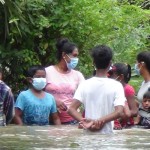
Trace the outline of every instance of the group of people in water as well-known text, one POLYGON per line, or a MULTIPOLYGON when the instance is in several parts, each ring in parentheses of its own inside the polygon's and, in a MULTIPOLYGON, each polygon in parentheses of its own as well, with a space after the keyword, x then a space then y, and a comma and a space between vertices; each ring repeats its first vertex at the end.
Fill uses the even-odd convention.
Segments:
MULTIPOLYGON (((64 38, 57 41, 56 45, 57 51, 57 56, 58 64, 46 67, 46 68, 40 65, 35 65, 28 69, 26 78, 29 84, 29 88, 27 90, 20 92, 15 102, 14 103, 13 95, 9 87, 2 81, 2 77, 0 75, 0 125, 5 125, 12 122, 18 125, 71 125, 78 124, 78 128, 83 128, 94 132, 97 131, 101 133, 112 133, 114 129, 120 129, 135 125, 139 125, 150 128, 150 51, 144 51, 138 54, 135 66, 135 70, 137 74, 142 76, 144 80, 139 90, 136 98, 134 88, 130 85, 128 83, 131 77, 131 67, 129 64, 119 63, 112 64, 113 51, 110 47, 103 45, 95 46, 91 51, 91 56, 93 60, 93 64, 96 68, 92 77, 88 79, 84 78, 83 74, 75 69, 79 60, 78 56, 79 54, 77 45, 64 38)), ((1 70, 0 74, 2 74, 1 70)))

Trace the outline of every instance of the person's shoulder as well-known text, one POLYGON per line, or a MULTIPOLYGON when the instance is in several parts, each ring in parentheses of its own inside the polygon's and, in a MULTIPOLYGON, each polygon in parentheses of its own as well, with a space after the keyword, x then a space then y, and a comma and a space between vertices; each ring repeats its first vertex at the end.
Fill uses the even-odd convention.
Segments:
POLYGON ((72 71, 71 69, 72 73, 80 75, 83 75, 80 71, 72 69, 72 71))
POLYGON ((83 75, 80 71, 72 69, 70 73, 68 74, 71 76, 76 78, 79 83, 80 83, 85 80, 85 79, 83 75))
POLYGON ((22 91, 18 94, 24 96, 31 94, 29 93, 33 93, 29 91, 31 90, 28 89, 23 91, 22 91))
POLYGON ((144 80, 141 84, 141 86, 150 86, 150 81, 146 82, 144 80))
POLYGON ((150 81, 146 82, 148 83, 148 86, 150 86, 150 81))
POLYGON ((133 86, 129 85, 131 84, 126 84, 124 88, 127 90, 134 90, 133 86))
POLYGON ((54 96, 51 94, 45 91, 44 91, 47 97, 53 99, 54 99, 54 96))
POLYGON ((8 90, 10 90, 10 88, 5 82, 1 81, 0 80, 0 85, 1 89, 8 90))
POLYGON ((96 82, 95 80, 97 79, 95 77, 91 77, 89 78, 88 78, 84 80, 83 80, 80 84, 87 86, 85 85, 90 84, 96 82))
POLYGON ((89 80, 90 79, 86 79, 82 80, 79 84, 80 87, 84 87, 88 84, 89 80))
POLYGON ((116 79, 106 78, 105 77, 105 81, 111 84, 122 84, 120 82, 115 80, 116 79))
POLYGON ((91 82, 96 81, 94 82, 101 81, 104 83, 105 82, 109 82, 107 83, 112 82, 114 82, 114 80, 109 78, 101 78, 93 76, 94 77, 91 77, 85 80, 85 82, 91 82))
POLYGON ((116 87, 120 87, 118 88, 122 87, 123 89, 123 86, 120 82, 110 78, 107 78, 107 83, 113 87, 115 88, 116 87))
POLYGON ((17 96, 16 99, 16 101, 20 101, 21 99, 21 101, 25 99, 28 99, 28 96, 30 98, 32 93, 28 91, 30 90, 29 89, 25 91, 24 89, 24 91, 20 91, 17 96))
POLYGON ((135 95, 135 91, 133 87, 134 86, 132 86, 128 84, 127 83, 124 87, 125 95, 128 96, 132 95, 130 96, 135 95))
POLYGON ((54 65, 52 65, 45 67, 46 72, 48 70, 53 70, 54 69, 54 65))
POLYGON ((45 97, 48 103, 55 102, 55 99, 53 95, 44 91, 46 95, 45 97))

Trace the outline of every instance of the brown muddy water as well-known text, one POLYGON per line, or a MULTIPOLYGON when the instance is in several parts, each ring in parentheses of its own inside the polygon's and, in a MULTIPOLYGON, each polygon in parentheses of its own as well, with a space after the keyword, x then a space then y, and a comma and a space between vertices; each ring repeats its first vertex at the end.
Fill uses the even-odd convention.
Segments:
POLYGON ((9 126, 5 127, 0 127, 0 150, 49 150, 53 149, 66 150, 76 150, 80 149, 85 150, 124 150, 134 149, 139 150, 150 150, 150 129, 133 128, 114 131, 114 134, 108 135, 104 135, 97 133, 93 133, 85 131, 87 130, 78 129, 77 126, 25 126, 19 127, 21 126, 9 126))

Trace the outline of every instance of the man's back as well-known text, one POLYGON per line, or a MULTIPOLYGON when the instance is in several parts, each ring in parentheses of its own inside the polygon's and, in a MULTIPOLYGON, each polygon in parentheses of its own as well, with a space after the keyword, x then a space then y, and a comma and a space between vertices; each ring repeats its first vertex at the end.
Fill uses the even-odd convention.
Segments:
POLYGON ((112 63, 112 51, 110 47, 103 45, 98 45, 93 48, 91 53, 93 64, 96 68, 96 72, 95 77, 93 77, 81 83, 76 91, 74 96, 74 100, 68 110, 69 115, 70 114, 79 121, 80 121, 80 125, 87 129, 91 131, 99 131, 102 133, 112 133, 113 131, 113 127, 111 121, 118 118, 122 117, 123 113, 123 107, 125 103, 125 97, 123 87, 121 84, 114 80, 110 79, 107 78, 107 74, 110 67, 112 63), (77 109, 83 102, 85 109, 85 118, 82 117, 80 113, 78 113, 77 109))
MULTIPOLYGON (((87 80, 82 83, 81 84, 77 90, 75 95, 74 98, 77 99, 83 103, 85 107, 85 118, 96 120, 113 112, 114 110, 114 106, 123 105, 125 101, 124 92, 122 85, 118 82, 112 79, 106 78, 93 77, 87 80)), ((112 132, 112 125, 110 121, 109 123, 105 124, 104 128, 100 131, 103 133, 108 133, 112 132)))

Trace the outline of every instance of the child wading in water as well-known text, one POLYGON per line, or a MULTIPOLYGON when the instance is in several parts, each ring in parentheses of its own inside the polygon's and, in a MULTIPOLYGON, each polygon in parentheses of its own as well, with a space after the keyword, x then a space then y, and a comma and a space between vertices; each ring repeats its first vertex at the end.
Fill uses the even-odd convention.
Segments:
POLYGON ((142 105, 143 106, 139 108, 139 110, 137 118, 135 120, 135 124, 138 125, 150 128, 150 87, 147 92, 143 95, 142 105))
POLYGON ((36 66, 31 67, 28 71, 28 75, 27 79, 30 85, 30 88, 27 90, 20 93, 16 101, 15 108, 15 117, 14 119, 16 124, 21 125, 25 124, 28 125, 49 125, 50 121, 50 118, 52 118, 54 124, 58 125, 61 124, 57 112, 55 100, 53 96, 51 94, 47 93, 44 91, 42 90, 45 88, 46 82, 46 77, 45 79, 46 73, 44 67, 36 65, 38 66, 36 66))
POLYGON ((108 73, 110 78, 112 78, 118 81, 122 84, 124 88, 124 92, 127 100, 124 108, 125 114, 126 115, 123 119, 115 120, 114 125, 114 129, 119 129, 128 127, 134 125, 134 122, 133 117, 137 115, 138 107, 137 109, 135 98, 135 93, 134 88, 130 85, 128 83, 131 77, 131 66, 129 64, 119 63, 115 63, 112 67, 112 68, 108 73), (131 118, 128 118, 129 117, 131 118))

